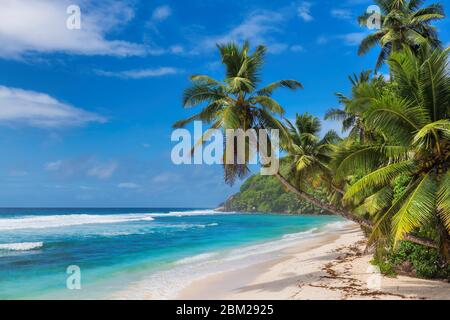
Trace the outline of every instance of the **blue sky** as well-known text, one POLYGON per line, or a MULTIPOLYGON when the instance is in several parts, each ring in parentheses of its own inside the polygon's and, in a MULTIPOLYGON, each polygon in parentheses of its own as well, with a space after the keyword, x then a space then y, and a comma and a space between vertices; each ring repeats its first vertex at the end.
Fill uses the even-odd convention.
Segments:
MULTIPOLYGON (((2 0, 0 8, 0 146, 2 153, 0 160, 0 206, 113 207, 213 207, 238 190, 239 184, 231 188, 222 182, 221 166, 175 166, 170 161, 172 123, 192 114, 193 110, 182 110, 180 99, 190 74, 203 73, 220 79, 223 74, 215 47, 216 42, 250 40, 253 45, 264 44, 269 47, 263 77, 266 83, 281 79, 298 79, 306 89, 296 92, 280 91, 276 96, 291 118, 295 113, 308 112, 321 117, 328 108, 337 106, 334 92, 349 92, 347 75, 373 67, 378 49, 362 57, 357 56, 357 44, 368 31, 358 26, 354 18, 373 3, 365 0, 278 1, 222 0, 161 1, 131 0, 116 1, 70 0, 2 0), (81 7, 81 30, 66 29, 67 7, 73 3, 81 7)), ((446 45, 450 43, 450 23, 447 19, 437 24, 441 38, 446 45)), ((337 123, 327 122, 324 129, 338 128, 337 123)), ((450 1, 441 1, 447 9, 450 1)))

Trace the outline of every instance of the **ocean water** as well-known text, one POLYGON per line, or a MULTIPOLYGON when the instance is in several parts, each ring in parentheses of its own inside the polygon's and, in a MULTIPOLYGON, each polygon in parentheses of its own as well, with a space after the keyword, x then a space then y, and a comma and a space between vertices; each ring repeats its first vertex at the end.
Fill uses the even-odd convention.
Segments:
POLYGON ((0 299, 83 299, 142 298, 142 291, 151 292, 154 298, 170 298, 189 281, 206 274, 244 266, 275 256, 280 249, 288 246, 301 239, 314 236, 344 222, 341 218, 332 216, 309 216, 262 214, 220 213, 210 210, 186 209, 135 209, 131 208, 99 209, 0 209, 0 299), (81 271, 81 290, 69 290, 66 285, 68 266, 78 266, 81 271))

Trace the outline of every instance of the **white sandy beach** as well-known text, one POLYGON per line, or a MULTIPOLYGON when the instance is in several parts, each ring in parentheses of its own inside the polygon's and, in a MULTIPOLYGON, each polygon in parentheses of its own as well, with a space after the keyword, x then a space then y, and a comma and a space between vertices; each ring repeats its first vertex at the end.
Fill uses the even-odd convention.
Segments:
POLYGON ((371 258, 371 254, 364 254, 365 242, 362 233, 357 226, 353 225, 337 232, 331 232, 316 238, 302 240, 296 245, 283 250, 282 258, 237 270, 215 274, 193 282, 178 294, 177 299, 253 299, 270 300, 293 299, 305 300, 314 299, 429 299, 450 299, 450 282, 425 280, 403 276, 392 278, 381 276, 375 273, 373 267, 369 262, 371 258))

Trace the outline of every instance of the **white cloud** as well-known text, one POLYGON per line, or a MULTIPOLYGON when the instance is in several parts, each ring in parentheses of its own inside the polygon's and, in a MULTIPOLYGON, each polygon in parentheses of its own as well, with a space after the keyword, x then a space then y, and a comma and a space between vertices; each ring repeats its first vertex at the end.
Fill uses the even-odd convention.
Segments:
POLYGON ((200 43, 202 48, 208 50, 215 49, 217 44, 221 44, 233 41, 237 42, 241 42, 248 40, 254 45, 258 45, 262 44, 267 45, 269 53, 280 53, 289 47, 285 44, 273 40, 273 34, 279 33, 283 32, 281 26, 285 20, 284 15, 278 12, 263 10, 259 10, 249 14, 241 23, 222 35, 205 37, 200 43))
POLYGON ((367 36, 367 33, 365 32, 356 32, 354 33, 350 33, 337 36, 338 39, 344 40, 345 44, 351 46, 356 46, 360 44, 363 39, 367 36))
POLYGON ((180 45, 174 45, 169 48, 169 51, 174 54, 181 54, 185 52, 184 47, 180 45))
POLYGON ((177 181, 181 178, 177 175, 169 172, 165 172, 153 177, 152 182, 160 184, 161 183, 172 182, 177 181))
POLYGON ((344 20, 349 20, 353 19, 353 15, 351 11, 352 10, 339 8, 335 8, 331 10, 331 15, 336 18, 344 20))
POLYGON ((89 158, 58 160, 46 163, 44 166, 45 170, 50 171, 64 178, 73 177, 79 177, 83 176, 94 177, 100 179, 106 179, 111 177, 115 172, 119 166, 117 162, 113 160, 109 161, 100 161, 93 157, 89 157, 89 158))
POLYGON ((45 166, 45 169, 48 171, 56 171, 60 170, 63 164, 63 162, 62 160, 58 160, 56 161, 47 163, 45 166))
POLYGON ((13 124, 22 124, 37 127, 60 127, 81 125, 90 122, 97 122, 102 123, 107 122, 105 118, 94 113, 88 112, 82 109, 74 107, 65 103, 61 102, 47 94, 2 86, 0 86, 0 123, 13 124))
POLYGON ((138 79, 155 77, 159 77, 167 75, 172 75, 177 74, 181 72, 181 70, 171 67, 159 67, 161 68, 149 69, 143 69, 129 70, 116 72, 100 70, 96 70, 96 74, 101 76, 114 77, 128 79, 138 79))
POLYGON ((311 12, 310 10, 312 5, 308 2, 303 2, 298 6, 297 11, 298 16, 304 21, 307 22, 314 20, 313 15, 312 17, 311 12))
POLYGON ((83 55, 106 55, 119 56, 144 55, 151 52, 143 45, 119 40, 107 40, 107 34, 113 31, 133 18, 134 12, 126 3, 115 1, 94 2, 90 0, 82 0, 78 1, 81 11, 81 29, 69 30, 65 24, 69 16, 66 11, 69 5, 74 1, 64 0, 55 1, 51 0, 2 0, 0 16, 0 57, 15 59, 36 53, 52 53, 56 52, 83 55))
POLYGON ((106 163, 102 163, 94 165, 94 166, 87 171, 87 175, 89 176, 96 177, 100 179, 106 179, 111 177, 117 169, 118 165, 115 161, 111 161, 113 162, 106 163))
POLYGON ((124 183, 119 183, 117 187, 119 188, 126 189, 134 189, 139 188, 139 185, 135 183, 131 182, 122 182, 124 183))
POLYGON ((152 14, 152 19, 150 19, 154 22, 160 22, 165 20, 169 17, 170 17, 172 13, 172 9, 167 5, 163 5, 165 6, 160 6, 155 9, 152 14))

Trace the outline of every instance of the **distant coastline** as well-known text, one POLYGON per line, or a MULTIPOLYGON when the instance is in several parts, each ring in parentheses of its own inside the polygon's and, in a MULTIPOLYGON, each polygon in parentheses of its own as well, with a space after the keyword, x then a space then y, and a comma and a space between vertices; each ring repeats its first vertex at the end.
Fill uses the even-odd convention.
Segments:
MULTIPOLYGON (((300 199, 294 194, 286 191, 276 178, 269 176, 263 176, 256 174, 249 177, 242 185, 239 192, 231 196, 222 203, 215 210, 222 212, 243 212, 262 213, 266 212, 284 214, 308 214, 313 215, 330 214, 330 213, 307 202, 307 201, 300 199)), ((326 201, 325 194, 320 189, 310 191, 318 198, 326 201)))

